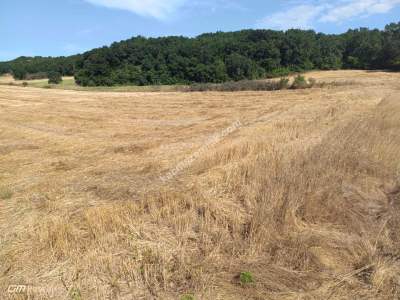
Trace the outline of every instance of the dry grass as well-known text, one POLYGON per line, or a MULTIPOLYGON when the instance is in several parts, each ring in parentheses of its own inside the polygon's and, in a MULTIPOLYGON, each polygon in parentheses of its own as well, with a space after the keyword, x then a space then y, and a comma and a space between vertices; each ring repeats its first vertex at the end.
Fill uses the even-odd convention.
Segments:
POLYGON ((12 187, 13 197, 0 203, 0 299, 179 299, 185 295, 194 295, 195 299, 394 299, 400 297, 400 74, 340 71, 315 73, 311 77, 345 81, 357 80, 357 84, 297 91, 221 93, 113 93, 64 91, 0 86, 0 186, 12 187), (244 125, 202 155, 188 168, 167 184, 161 185, 158 177, 195 152, 214 134, 222 131, 238 119, 244 125), (28 294, 17 295, 5 292, 10 284, 29 284, 28 294), (242 284, 240 276, 251 273, 252 283, 242 284))

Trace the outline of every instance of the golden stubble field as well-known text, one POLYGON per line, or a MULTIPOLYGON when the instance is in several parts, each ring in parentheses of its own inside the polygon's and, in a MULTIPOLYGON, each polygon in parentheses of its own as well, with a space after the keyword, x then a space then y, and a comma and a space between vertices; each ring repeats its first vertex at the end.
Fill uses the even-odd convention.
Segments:
POLYGON ((331 71, 306 74, 320 81, 337 83, 321 88, 270 92, 140 93, 94 92, 0 86, 0 299, 344 299, 394 299, 400 295, 400 73, 352 71, 331 71), (240 279, 241 272, 250 272, 252 282, 246 283, 240 279), (159 177, 175 170, 175 175, 163 182, 159 177))

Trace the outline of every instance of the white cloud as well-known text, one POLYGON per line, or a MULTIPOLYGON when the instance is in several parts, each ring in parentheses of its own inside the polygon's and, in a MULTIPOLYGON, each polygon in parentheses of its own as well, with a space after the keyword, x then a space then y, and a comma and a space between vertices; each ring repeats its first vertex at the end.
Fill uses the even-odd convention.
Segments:
POLYGON ((383 14, 388 12, 400 4, 400 0, 320 0, 295 0, 288 3, 294 6, 287 9, 267 16, 256 24, 265 28, 278 29, 300 28, 304 29, 311 28, 318 22, 324 23, 329 22, 334 23, 338 23, 360 17, 364 17, 376 14, 383 14))
POLYGON ((400 4, 400 0, 360 0, 356 1, 352 0, 350 1, 346 1, 340 4, 341 5, 334 6, 323 14, 318 21, 325 22, 339 22, 347 20, 356 17, 363 16, 367 16, 375 14, 382 14, 388 12, 396 6, 400 4))
POLYGON ((240 0, 190 0, 192 1, 187 1, 187 5, 185 6, 189 7, 194 10, 202 9, 214 12, 218 10, 222 10, 241 11, 248 11, 248 8, 242 4, 241 5, 240 0))
POLYGON ((153 17, 159 19, 165 19, 174 12, 186 2, 186 0, 84 0, 93 4, 104 6, 109 8, 113 8, 127 10, 135 13, 142 16, 153 17))
POLYGON ((273 29, 285 30, 295 28, 308 29, 312 27, 312 23, 320 14, 323 11, 324 7, 322 6, 302 5, 298 5, 286 11, 282 12, 278 12, 266 17, 258 22, 258 27, 263 27, 273 29))
POLYGON ((127 10, 142 16, 151 17, 162 20, 167 18, 173 14, 179 9, 187 9, 197 11, 200 9, 214 12, 221 9, 228 10, 244 10, 245 8, 241 5, 239 0, 84 0, 84 1, 97 5, 113 8, 127 10))

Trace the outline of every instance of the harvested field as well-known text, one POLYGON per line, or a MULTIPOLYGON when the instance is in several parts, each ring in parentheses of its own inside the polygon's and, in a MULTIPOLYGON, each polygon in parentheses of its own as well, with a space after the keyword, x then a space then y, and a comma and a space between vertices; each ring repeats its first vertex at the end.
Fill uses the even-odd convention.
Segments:
POLYGON ((251 299, 397 299, 400 295, 400 73, 353 71, 310 72, 305 76, 331 83, 322 88, 268 92, 206 93, 154 92, 127 93, 46 89, 0 85, 0 299, 187 299, 251 299), (26 287, 21 293, 10 292, 10 285, 22 285, 26 287), (249 272, 252 282, 241 280, 241 272, 249 272))

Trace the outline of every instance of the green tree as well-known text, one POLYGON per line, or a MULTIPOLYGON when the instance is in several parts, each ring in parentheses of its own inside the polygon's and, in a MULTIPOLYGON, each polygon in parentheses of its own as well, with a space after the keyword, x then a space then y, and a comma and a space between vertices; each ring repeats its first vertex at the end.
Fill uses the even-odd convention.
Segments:
POLYGON ((227 73, 230 78, 236 81, 247 79, 253 79, 255 76, 255 67, 253 62, 248 58, 244 56, 237 53, 233 53, 227 57, 226 62, 227 73))
POLYGON ((61 73, 53 71, 48 73, 48 83, 51 84, 58 84, 62 82, 62 77, 61 73))
POLYGON ((220 59, 218 59, 214 64, 214 81, 218 83, 224 82, 228 80, 229 77, 228 76, 226 66, 224 62, 220 59))
POLYGON ((15 67, 12 71, 13 78, 17 80, 21 80, 25 79, 27 75, 27 71, 22 67, 18 66, 19 67, 15 67))
POLYGON ((400 70, 400 22, 398 23, 391 23, 385 27, 384 36, 384 40, 382 60, 382 64, 387 68, 398 70, 400 70))

